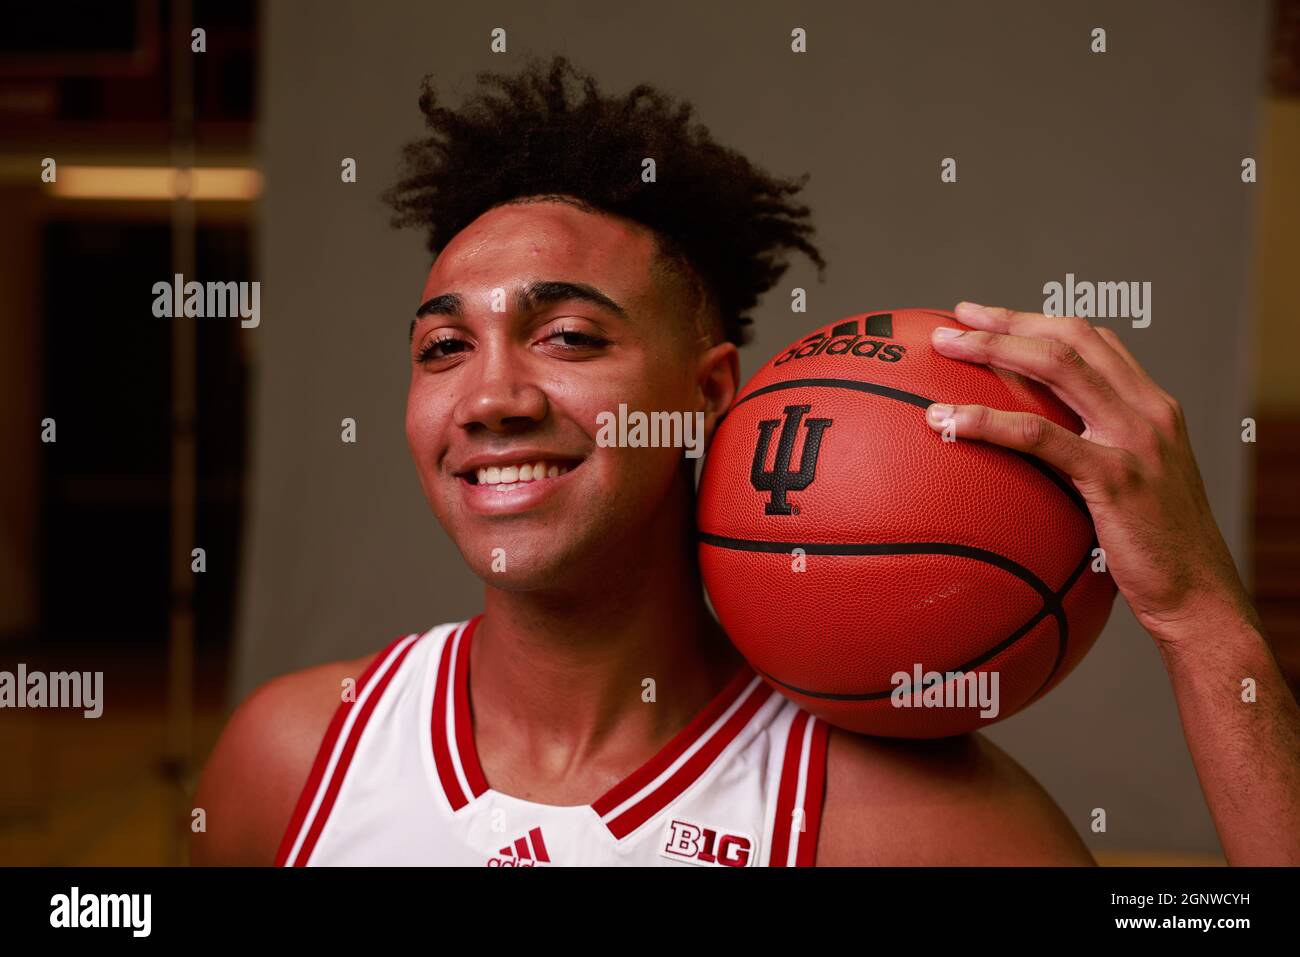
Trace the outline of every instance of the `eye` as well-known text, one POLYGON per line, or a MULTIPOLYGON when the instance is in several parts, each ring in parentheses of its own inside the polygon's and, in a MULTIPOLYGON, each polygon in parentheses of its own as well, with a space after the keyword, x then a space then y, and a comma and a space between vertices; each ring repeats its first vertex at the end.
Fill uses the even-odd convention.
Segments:
POLYGON ((594 351, 610 344, 610 340, 574 329, 559 329, 546 336, 544 341, 558 347, 561 351, 594 351))
POLYGON ((415 361, 421 364, 432 360, 441 359, 465 351, 469 344, 464 340, 452 335, 444 334, 427 341, 416 354, 415 361))

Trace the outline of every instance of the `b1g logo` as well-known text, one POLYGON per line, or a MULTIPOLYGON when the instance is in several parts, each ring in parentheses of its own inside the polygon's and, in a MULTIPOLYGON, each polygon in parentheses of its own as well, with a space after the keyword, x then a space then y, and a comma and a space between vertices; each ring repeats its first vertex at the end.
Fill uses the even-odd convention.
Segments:
POLYGON ((813 418, 807 420, 807 433, 804 442, 798 471, 792 471, 790 467, 794 447, 801 421, 811 409, 810 405, 792 405, 784 408, 784 423, 780 420, 763 420, 758 423, 759 436, 751 468, 751 483, 757 491, 771 493, 764 510, 766 515, 789 515, 798 513, 786 500, 787 492, 804 490, 813 482, 823 434, 833 423, 833 419, 813 418), (766 471, 765 466, 773 432, 778 425, 782 426, 773 468, 766 471))
POLYGON ((836 325, 828 335, 820 331, 807 338, 798 346, 790 349, 774 360, 773 365, 779 366, 793 359, 802 359, 817 355, 838 356, 846 355, 861 358, 874 358, 888 362, 898 362, 907 350, 902 344, 886 343, 879 340, 893 338, 892 313, 881 313, 865 317, 864 328, 860 333, 858 320, 849 320, 836 325))
POLYGON ((717 830, 674 819, 668 826, 668 840, 661 855, 667 858, 704 866, 746 867, 754 854, 755 842, 750 835, 722 833, 717 830))

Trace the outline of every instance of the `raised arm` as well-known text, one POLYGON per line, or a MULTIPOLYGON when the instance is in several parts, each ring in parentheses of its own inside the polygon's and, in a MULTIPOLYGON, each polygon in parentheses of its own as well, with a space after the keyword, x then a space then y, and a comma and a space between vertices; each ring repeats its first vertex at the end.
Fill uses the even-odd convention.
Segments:
POLYGON ((1088 504, 1111 574, 1140 624, 1154 638, 1170 677, 1194 765, 1229 864, 1300 865, 1300 708, 1285 682, 1210 509, 1178 403, 1151 379, 1112 331, 1076 318, 1058 318, 962 303, 957 306, 958 320, 975 330, 933 339, 934 348, 947 357, 1009 369, 1045 384, 1080 416, 1087 428, 1079 436, 1036 415, 978 407, 932 408, 927 420, 938 431, 950 417, 958 439, 984 440, 1033 454, 1068 474, 1088 504))

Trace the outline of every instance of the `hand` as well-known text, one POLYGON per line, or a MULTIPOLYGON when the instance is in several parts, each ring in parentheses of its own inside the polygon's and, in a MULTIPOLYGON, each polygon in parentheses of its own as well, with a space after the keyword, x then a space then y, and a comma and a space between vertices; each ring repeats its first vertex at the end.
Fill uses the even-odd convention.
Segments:
POLYGON ((981 405, 931 406, 926 420, 938 432, 951 417, 958 439, 980 439, 1034 455, 1067 474, 1088 505, 1110 573, 1138 620, 1163 649, 1190 633, 1203 633, 1231 615, 1258 622, 1211 511, 1194 458, 1180 405, 1151 379, 1112 331, 1073 317, 1057 318, 962 302, 955 309, 958 319, 975 331, 936 330, 931 344, 943 356, 1014 371, 1047 386, 1083 420, 1085 428, 1080 436, 1035 414, 991 409, 981 405))

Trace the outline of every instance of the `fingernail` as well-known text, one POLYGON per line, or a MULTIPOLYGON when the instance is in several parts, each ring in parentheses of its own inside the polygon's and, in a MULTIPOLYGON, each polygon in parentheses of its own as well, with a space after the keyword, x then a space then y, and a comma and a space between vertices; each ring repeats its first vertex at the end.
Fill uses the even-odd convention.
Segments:
POLYGON ((969 301, 961 301, 956 305, 954 312, 959 313, 966 312, 964 313, 981 312, 988 308, 980 304, 969 301))
POLYGON ((964 330, 940 326, 935 328, 933 334, 936 339, 945 340, 952 340, 962 335, 964 330))
POLYGON ((928 417, 934 422, 939 423, 951 418, 955 411, 954 407, 950 405, 936 403, 929 406, 927 412, 928 417))

